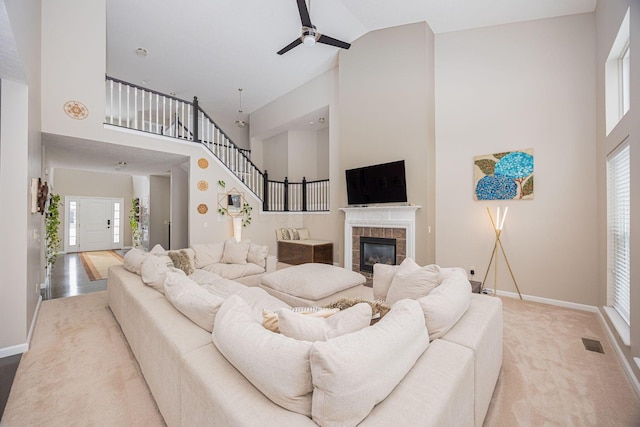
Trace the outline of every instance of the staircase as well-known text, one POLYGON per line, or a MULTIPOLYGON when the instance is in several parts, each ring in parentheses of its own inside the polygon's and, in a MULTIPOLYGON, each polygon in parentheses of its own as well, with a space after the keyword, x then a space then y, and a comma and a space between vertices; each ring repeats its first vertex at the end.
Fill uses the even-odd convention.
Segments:
POLYGON ((262 201, 263 211, 300 212, 329 210, 329 180, 307 181, 304 177, 302 182, 269 181, 267 171, 262 172, 250 159, 250 151, 239 148, 198 104, 198 100, 196 96, 192 101, 187 101, 107 76, 106 81, 106 107, 105 124, 122 127, 133 130, 199 143, 206 147, 232 173, 252 192, 262 201))

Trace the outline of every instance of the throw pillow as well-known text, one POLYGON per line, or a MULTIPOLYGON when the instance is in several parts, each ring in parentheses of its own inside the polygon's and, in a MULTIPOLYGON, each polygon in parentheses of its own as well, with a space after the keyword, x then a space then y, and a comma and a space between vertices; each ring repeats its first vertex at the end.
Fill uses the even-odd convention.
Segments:
POLYGON ((288 410, 311 417, 311 398, 313 390, 309 357, 311 343, 292 339, 266 330, 253 315, 252 310, 242 298, 233 294, 225 301, 217 312, 213 335, 213 342, 225 358, 248 380, 270 400, 288 410))
POLYGON ((175 308, 203 329, 212 332, 215 319, 218 310, 225 299, 212 295, 188 277, 183 274, 181 269, 180 273, 169 271, 166 275, 166 279, 164 285, 166 298, 175 306, 175 308))
POLYGON ((298 235, 300 240, 309 240, 310 238, 309 230, 305 228, 299 228, 297 229, 298 235))
POLYGON ((194 267, 197 269, 201 269, 209 265, 221 262, 224 250, 224 241, 219 243, 209 244, 195 244, 191 246, 194 252, 194 267))
POLYGON ((370 325, 372 314, 371 307, 365 303, 360 303, 341 311, 327 318, 308 316, 301 314, 291 310, 283 309, 278 312, 278 326, 281 334, 294 339, 313 342, 318 341, 324 341, 339 336, 360 330, 370 325))
POLYGON ((431 292, 434 288, 440 284, 441 280, 440 267, 436 265, 428 265, 406 273, 402 271, 402 266, 394 277, 388 292, 386 300, 388 304, 392 305, 396 302, 402 299, 417 299, 425 296, 431 292))
POLYGON ((362 303, 367 303, 371 307, 372 313, 372 325, 375 320, 383 317, 390 311, 390 307, 385 301, 379 300, 364 300, 360 298, 341 298, 336 301, 332 303, 325 306, 325 308, 337 308, 341 310, 344 310, 357 304, 362 303))
MULTIPOLYGON (((165 293, 164 284, 168 270, 175 267, 174 266, 170 258, 165 255, 159 255, 149 254, 143 263, 141 269, 141 276, 144 283, 162 294, 165 293)), ((179 271, 184 274, 183 270, 177 270, 179 271)))
POLYGON ((189 275, 193 273, 195 269, 194 264, 194 251, 191 249, 181 249, 179 250, 169 251, 168 255, 171 259, 175 267, 183 270, 186 275, 189 275))
POLYGON ((131 272, 136 274, 141 275, 141 268, 144 261, 149 254, 137 248, 133 248, 124 255, 123 263, 124 268, 131 272))
POLYGON ((289 233, 291 240, 300 240, 299 232, 294 228, 289 228, 289 233))
POLYGON ((150 253, 157 255, 166 255, 167 251, 159 244, 157 244, 151 249, 150 253))
POLYGON ((247 258, 251 242, 247 240, 247 241, 238 242, 232 238, 225 242, 224 250, 222 259, 222 263, 231 264, 247 264, 247 258))
POLYGON ((394 277, 400 266, 398 265, 391 265, 376 263, 373 267, 373 294, 376 299, 386 300, 388 292, 394 277))
POLYGON ((255 264, 263 268, 266 268, 266 259, 268 255, 269 251, 269 247, 251 243, 249 249, 247 257, 247 262, 255 264))
POLYGON ((423 314, 419 302, 411 300, 403 300, 394 305, 386 316, 375 325, 347 335, 340 336, 324 342, 320 341, 313 343, 310 356, 312 376, 314 390, 312 400, 312 419, 321 426, 354 426, 360 423, 376 405, 385 399, 402 380, 429 345, 428 334, 424 324, 423 314))
POLYGON ((278 231, 278 240, 291 240, 291 237, 287 228, 280 228, 278 231))
MULTIPOLYGON (((295 307, 289 309, 300 314, 317 317, 322 317, 326 318, 340 312, 339 308, 304 307, 303 307, 295 307)), ((262 323, 263 327, 273 332, 278 333, 280 332, 278 322, 279 317, 277 312, 265 308, 262 309, 263 318, 262 323)))
POLYGON ((441 284, 434 289, 427 295, 417 300, 423 309, 425 321, 429 334, 430 340, 438 339, 453 327, 468 309, 471 301, 471 288, 465 271, 461 268, 441 268, 442 278, 441 284))

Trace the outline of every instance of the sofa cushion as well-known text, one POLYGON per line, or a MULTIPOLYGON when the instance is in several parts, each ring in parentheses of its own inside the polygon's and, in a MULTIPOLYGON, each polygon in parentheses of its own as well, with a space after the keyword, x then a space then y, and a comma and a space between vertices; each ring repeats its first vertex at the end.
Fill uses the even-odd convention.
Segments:
POLYGON ((263 320, 263 311, 275 312, 285 308, 291 308, 288 304, 274 297, 261 288, 253 287, 245 287, 234 294, 240 297, 250 306, 257 321, 262 322, 263 320))
MULTIPOLYGON (((314 317, 319 317, 326 318, 340 312, 339 308, 306 307, 295 307, 290 309, 299 314, 314 317)), ((274 310, 267 307, 262 307, 262 326, 269 330, 276 333, 280 333, 279 326, 279 310, 274 310)))
POLYGON ((225 243, 223 255, 222 259, 222 263, 231 264, 247 264, 247 257, 249 250, 251 242, 249 241, 244 241, 238 242, 234 239, 228 239, 225 243))
POLYGON ((168 271, 164 285, 166 297, 175 307, 179 311, 200 327, 212 333, 216 314, 224 299, 210 293, 188 277, 183 274, 168 271))
POLYGON ((373 294, 376 299, 386 300, 388 292, 394 277, 400 266, 398 265, 390 265, 379 263, 373 265, 373 294))
POLYGON ((341 336, 324 342, 320 341, 313 343, 310 356, 312 376, 314 389, 312 401, 312 419, 321 426, 332 426, 355 425, 362 421, 377 404, 385 399, 401 381, 429 345, 428 334, 424 324, 424 317, 419 303, 412 300, 402 300, 393 306, 388 314, 375 325, 350 334, 341 336))
POLYGON ((171 251, 170 250, 167 254, 172 261, 175 267, 180 269, 184 271, 186 275, 192 274, 195 269, 194 264, 194 251, 190 248, 177 250, 171 251))
POLYGON ((266 268, 266 259, 269 253, 269 247, 267 246, 259 245, 251 242, 247 256, 247 262, 255 264, 262 268, 266 268))
POLYGON ((194 266, 197 270, 212 264, 221 262, 224 250, 224 241, 219 243, 207 244, 195 244, 191 246, 194 252, 194 266))
POLYGON ((227 279, 236 279, 242 277, 264 273, 265 269, 260 267, 257 265, 252 263, 238 264, 231 264, 217 263, 204 267, 204 270, 215 273, 227 279))
POLYGON ((406 258, 402 263, 394 276, 386 298, 387 303, 391 305, 402 299, 417 299, 426 295, 439 285, 441 280, 440 267, 434 264, 421 267, 410 258, 406 258))
POLYGON ((300 240, 309 240, 310 238, 310 234, 308 229, 304 228, 299 228, 297 229, 298 235, 300 240))
POLYGON ((218 311, 214 325, 213 342, 223 355, 239 371, 258 389, 273 402, 291 411, 311 416, 311 397, 313 391, 309 358, 311 343, 292 339, 266 330, 254 316, 250 307, 241 297, 234 295, 226 299, 218 311))
POLYGON ((464 270, 460 268, 441 268, 442 280, 441 284, 435 288, 427 295, 417 300, 422 307, 427 328, 429 332, 430 341, 442 336, 458 321, 467 310, 470 304, 471 298, 471 287, 464 270))
MULTIPOLYGON (((142 262, 141 275, 142 281, 149 286, 161 293, 164 294, 164 284, 167 272, 174 267, 173 263, 168 256, 162 255, 148 254, 143 263, 142 262)), ((185 273, 180 270, 184 274, 185 273)))
POLYGON ((372 311, 370 305, 365 303, 360 303, 341 311, 327 318, 321 317, 308 316, 294 311, 285 309, 278 311, 278 326, 281 334, 294 339, 313 342, 318 341, 324 341, 339 336, 360 330, 370 325, 372 315, 372 311))
POLYGON ((125 268, 129 271, 136 274, 141 275, 141 271, 142 265, 144 261, 149 254, 137 248, 131 248, 124 256, 123 263, 125 268))

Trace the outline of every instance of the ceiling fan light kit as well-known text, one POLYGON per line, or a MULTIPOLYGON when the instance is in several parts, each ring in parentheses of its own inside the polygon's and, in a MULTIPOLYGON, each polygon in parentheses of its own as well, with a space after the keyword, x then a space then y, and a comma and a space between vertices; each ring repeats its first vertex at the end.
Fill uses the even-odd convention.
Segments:
POLYGON ((314 46, 316 42, 333 46, 349 50, 350 44, 319 33, 316 28, 311 22, 309 12, 305 0, 297 0, 297 4, 302 26, 301 36, 276 53, 282 55, 297 46, 301 44, 309 47, 314 46))

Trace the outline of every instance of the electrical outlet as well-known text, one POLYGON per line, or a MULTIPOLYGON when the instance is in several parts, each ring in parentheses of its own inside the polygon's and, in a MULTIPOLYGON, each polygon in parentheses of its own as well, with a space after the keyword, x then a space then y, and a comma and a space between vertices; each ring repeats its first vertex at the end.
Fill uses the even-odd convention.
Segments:
POLYGON ((469 269, 470 275, 473 276, 475 275, 475 266, 470 266, 469 269))

